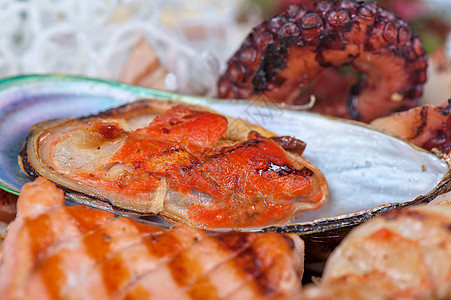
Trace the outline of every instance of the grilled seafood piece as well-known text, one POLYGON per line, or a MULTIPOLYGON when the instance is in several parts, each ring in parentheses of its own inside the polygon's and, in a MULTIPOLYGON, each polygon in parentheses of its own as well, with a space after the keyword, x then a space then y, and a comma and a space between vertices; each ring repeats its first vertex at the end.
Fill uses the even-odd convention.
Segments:
POLYGON ((171 220, 182 221, 198 227, 223 228, 255 227, 286 222, 304 210, 318 208, 327 200, 328 190, 326 181, 319 169, 300 155, 305 147, 303 142, 290 137, 277 137, 260 128, 201 109, 157 100, 143 100, 84 119, 52 120, 35 125, 21 154, 23 169, 32 176, 42 175, 66 189, 78 192, 88 196, 109 201, 113 206, 129 212, 148 214, 158 214, 171 220))
POLYGON ((16 214, 16 208, 17 196, 4 190, 0 189, 0 222, 8 223, 14 219, 16 214))
POLYGON ((450 116, 451 110, 451 98, 448 102, 441 105, 424 105, 420 107, 413 108, 407 111, 396 113, 392 115, 374 120, 371 125, 376 128, 408 141, 427 150, 436 149, 444 153, 451 151, 451 120, 450 116))
POLYGON ((292 5, 279 14, 255 27, 238 50, 228 62, 226 72, 218 79, 218 96, 222 98, 251 99, 256 98, 273 102, 291 104, 296 103, 300 89, 304 88, 325 69, 331 67, 350 66, 357 71, 362 73, 363 78, 356 83, 345 97, 318 98, 313 110, 323 113, 367 122, 395 111, 403 110, 416 106, 423 90, 423 85, 426 80, 427 55, 419 38, 409 27, 407 23, 392 12, 380 7, 375 3, 360 1, 324 1, 315 3, 310 10, 300 5, 292 5))
POLYGON ((152 225, 140 223, 134 218, 116 217, 111 213, 81 205, 64 206, 64 192, 43 177, 24 185, 19 198, 17 219, 11 223, 3 245, 0 263, 0 299, 221 299, 277 299, 300 293, 303 262, 303 242, 296 234, 230 232, 210 235, 205 231, 182 224, 176 224, 168 230, 152 225))
POLYGON ((305 299, 450 299, 451 292, 451 206, 441 205, 424 205, 398 210, 394 210, 377 217, 353 230, 332 253, 327 261, 322 278, 318 286, 311 286, 306 289, 305 299))
POLYGON ((6 235, 6 230, 9 223, 15 218, 16 214, 16 208, 17 196, 6 191, 0 189, 0 246, 6 235))

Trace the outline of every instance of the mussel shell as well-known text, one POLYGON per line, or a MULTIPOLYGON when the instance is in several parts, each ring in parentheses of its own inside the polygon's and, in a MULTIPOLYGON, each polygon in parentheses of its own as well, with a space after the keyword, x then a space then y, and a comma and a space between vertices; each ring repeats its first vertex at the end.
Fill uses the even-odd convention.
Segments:
MULTIPOLYGON (((71 135, 90 121, 99 119, 123 122, 126 129, 131 131, 145 127, 157 116, 162 114, 178 103, 173 101, 148 99, 142 99, 101 112, 96 115, 79 118, 45 120, 32 126, 30 133, 19 154, 19 164, 24 172, 32 178, 40 176, 48 178, 65 191, 67 197, 77 202, 118 213, 141 216, 157 215, 171 222, 184 222, 190 225, 203 228, 203 224, 191 220, 183 211, 185 207, 183 203, 187 196, 174 190, 165 191, 160 203, 157 199, 157 192, 150 197, 147 193, 131 199, 121 193, 115 193, 101 187, 89 185, 74 179, 71 174, 86 166, 91 170, 103 157, 111 155, 117 150, 116 142, 106 143, 101 147, 95 142, 85 144, 87 136, 83 136, 82 145, 78 147, 72 145, 71 141, 80 140, 71 135), (52 148, 49 144, 54 143, 65 146, 52 148), (71 145, 67 150, 67 139, 71 145), (87 152, 85 147, 92 147, 87 152), (66 151, 70 151, 69 157, 66 151), (142 200, 147 199, 139 202, 138 197, 142 200), (64 139, 68 134, 69 138, 64 139)), ((299 154, 294 152, 287 152, 288 159, 299 169, 305 167, 312 171, 311 181, 321 190, 322 198, 314 202, 300 200, 295 203, 296 208, 294 214, 321 206, 328 199, 328 188, 324 176, 318 168, 299 154)), ((277 135, 243 120, 239 121, 231 117, 227 117, 229 126, 219 142, 220 147, 224 147, 248 140, 248 134, 253 131, 264 137, 273 137, 277 135)), ((204 106, 186 104, 190 108, 201 111, 212 111, 204 106)), ((228 231, 232 228, 221 228, 228 231)))
POLYGON ((269 103, 228 101, 176 94, 106 81, 73 76, 29 75, 4 80, 0 83, 0 167, 3 172, 0 177, 0 184, 3 189, 18 193, 22 185, 30 179, 21 173, 16 157, 32 125, 46 119, 60 117, 78 117, 91 114, 141 98, 148 98, 179 101, 187 103, 206 106, 220 113, 257 124, 280 135, 292 135, 308 143, 304 156, 320 168, 325 175, 330 187, 330 199, 326 205, 314 212, 307 213, 290 224, 259 229, 298 233, 306 242, 306 258, 310 261, 322 261, 349 230, 376 215, 396 207, 402 207, 430 201, 440 194, 450 190, 450 177, 448 164, 444 158, 372 129, 364 124, 341 120, 303 111, 292 111, 269 103))

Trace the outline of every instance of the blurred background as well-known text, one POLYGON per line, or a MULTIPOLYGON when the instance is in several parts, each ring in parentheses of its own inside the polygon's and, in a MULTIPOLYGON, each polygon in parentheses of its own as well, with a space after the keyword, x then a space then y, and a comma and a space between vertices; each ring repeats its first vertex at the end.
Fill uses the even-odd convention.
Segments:
MULTIPOLYGON (((253 26, 272 16, 290 4, 301 3, 309 7, 315 1, 307 0, 193 0, 189 1, 173 0, 142 1, 138 0, 107 0, 89 1, 67 0, 1 0, 0 5, 0 18, 3 24, 0 29, 0 77, 34 73, 63 73, 83 75, 121 81, 128 83, 192 94, 212 96, 216 95, 216 82, 228 59, 240 45, 253 26)), ((379 0, 380 4, 394 11, 404 18, 421 37, 430 56, 429 79, 425 95, 432 99, 443 99, 443 95, 437 95, 437 85, 451 95, 451 36, 451 0, 379 0)))

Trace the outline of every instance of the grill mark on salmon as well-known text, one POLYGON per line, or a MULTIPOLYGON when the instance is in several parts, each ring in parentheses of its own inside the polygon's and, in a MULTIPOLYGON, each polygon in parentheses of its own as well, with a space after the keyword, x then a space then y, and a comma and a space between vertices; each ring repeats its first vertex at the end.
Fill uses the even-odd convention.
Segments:
POLYGON ((77 226, 81 233, 87 233, 96 230, 98 230, 100 226, 102 226, 106 224, 110 221, 114 219, 114 216, 109 213, 105 211, 94 211, 87 208, 83 206, 72 206, 65 211, 71 216, 72 220, 77 226))
MULTIPOLYGON (((113 215, 109 213, 101 212, 100 215, 104 214, 110 217, 104 224, 97 222, 97 225, 102 225, 104 226, 87 233, 82 230, 79 234, 78 239, 72 239, 68 242, 62 242, 52 247, 57 249, 46 254, 47 257, 52 254, 51 258, 57 256, 62 252, 61 257, 68 258, 67 262, 61 261, 61 264, 65 263, 70 266, 71 260, 75 257, 85 262, 85 266, 94 265, 97 261, 101 261, 105 256, 115 251, 121 251, 122 249, 115 249, 108 247, 118 239, 120 239, 122 247, 126 247, 128 244, 140 242, 142 238, 142 234, 137 228, 145 229, 145 227, 139 225, 135 227, 127 218, 122 218, 114 219, 113 215), (67 255, 67 248, 76 248, 71 251, 71 255, 67 255)), ((85 217, 97 212, 86 208, 80 209, 76 206, 66 208, 65 213, 70 213, 67 215, 75 216, 75 223, 80 224, 77 219, 86 219, 85 217), (78 214, 71 214, 71 210, 75 210, 78 214)), ((165 230, 153 227, 150 232, 160 233, 165 230)), ((104 280, 104 286, 108 287, 109 280, 104 280)), ((44 282, 54 287, 54 282, 44 282)), ((48 262, 44 261, 40 264, 46 266, 48 262)), ((71 220, 67 220, 67 224, 72 224, 71 220)), ((108 270, 105 270, 104 274, 108 274, 108 270)), ((78 278, 80 282, 84 278, 78 278)), ((116 269, 113 274, 117 273, 116 269)), ((88 228, 91 226, 83 226, 88 228)))
MULTIPOLYGON (((68 207, 63 213, 67 217, 65 229, 67 231, 69 227, 73 227, 74 232, 71 236, 51 246, 39 262, 39 268, 34 277, 40 276, 42 281, 47 287, 48 293, 57 295, 55 291, 60 291, 59 297, 55 296, 58 299, 64 298, 66 293, 71 294, 78 294, 77 288, 67 288, 71 281, 83 282, 83 278, 73 275, 82 273, 89 266, 95 264, 96 260, 89 256, 85 240, 92 236, 96 236, 97 233, 101 232, 111 225, 115 220, 113 215, 108 218, 103 218, 103 223, 96 219, 93 223, 97 223, 97 229, 86 224, 81 226, 79 220, 83 218, 86 222, 86 217, 93 213, 86 209, 74 209, 80 214, 74 214, 70 213, 73 207, 68 207), (55 258, 58 258, 58 264, 61 269, 66 271, 69 275, 67 277, 56 280, 55 276, 47 276, 52 269, 56 269, 55 262, 55 258), (72 215, 76 217, 71 220, 72 215), (82 229, 89 229, 89 232, 82 229)), ((29 281, 39 285, 39 279, 31 277, 29 281)), ((109 216, 103 212, 99 215, 109 216)), ((80 295, 81 299, 84 296, 80 295)))
MULTIPOLYGON (((182 224, 176 224, 168 230, 138 222, 134 218, 116 217, 112 214, 81 206, 66 207, 62 195, 44 204, 39 214, 19 212, 18 217, 11 224, 3 246, 3 252, 0 258, 0 299, 31 299, 37 295, 42 299, 186 299, 225 298, 245 295, 249 299, 263 299, 274 296, 285 297, 300 289, 300 282, 283 282, 279 278, 290 279, 289 274, 295 273, 302 263, 298 257, 299 251, 283 237, 275 233, 246 233, 236 232, 211 234, 182 224)), ((33 206, 42 204, 20 203, 28 200, 29 196, 20 196, 18 206, 33 210, 33 206)), ((40 178, 37 184, 55 186, 48 181, 40 178)), ((33 185, 25 185, 24 189, 34 189, 33 185)))
POLYGON ((96 264, 89 269, 86 275, 87 281, 91 281, 91 276, 94 280, 101 273, 99 284, 104 285, 109 296, 113 295, 120 287, 120 283, 126 280, 129 276, 125 276, 130 272, 122 264, 120 254, 129 250, 137 245, 141 245, 144 240, 157 237, 163 235, 164 229, 153 227, 153 230, 147 230, 140 224, 131 219, 119 217, 113 226, 98 234, 85 241, 86 245, 95 245, 94 240, 101 240, 106 247, 101 251, 102 246, 98 247, 93 246, 91 254, 96 260, 96 264), (115 274, 122 274, 122 277, 115 274))
MULTIPOLYGON (((169 265, 173 274, 181 274, 175 277, 181 287, 179 290, 185 291, 186 295, 194 299, 214 299, 218 298, 218 293, 217 288, 208 275, 213 270, 221 263, 228 260, 233 253, 229 253, 226 249, 220 247, 215 238, 207 237, 200 243, 195 244, 189 249, 177 257, 179 259, 174 260, 174 264, 169 265)), ((175 299, 176 298, 183 293, 176 294, 175 299)))
MULTIPOLYGON (((185 225, 177 224, 173 229, 162 236, 163 241, 153 240, 149 240, 146 244, 149 252, 143 255, 147 258, 144 262, 146 267, 136 272, 125 288, 118 292, 113 299, 121 299, 130 293, 134 293, 137 285, 148 290, 148 294, 157 298, 161 296, 153 294, 159 290, 158 283, 158 278, 151 280, 146 279, 155 275, 159 278, 163 273, 167 278, 165 284, 173 287, 172 290, 176 290, 182 285, 177 280, 178 270, 169 266, 177 266, 177 260, 181 256, 194 245, 199 244, 207 237, 205 232, 195 230, 185 225), (142 284, 143 279, 150 282, 142 284)), ((171 292, 171 288, 164 291, 166 297, 171 292)), ((181 282, 182 279, 178 278, 181 282)))
MULTIPOLYGON (((30 262, 34 262, 37 267, 42 269, 37 273, 50 280, 54 283, 62 281, 57 278, 58 271, 56 268, 54 274, 45 271, 45 263, 52 254, 69 240, 76 238, 79 233, 78 229, 71 220, 71 216, 67 214, 65 209, 60 207, 58 208, 52 207, 47 210, 47 214, 42 214, 37 216, 26 214, 25 222, 17 233, 19 237, 16 243, 28 246, 18 253, 20 261, 25 261, 18 267, 21 273, 16 282, 18 289, 23 289, 23 285, 29 285, 29 281, 33 281, 32 275, 33 267, 30 262)), ((61 202, 65 200, 62 193, 61 198, 56 200, 61 202)), ((46 280, 39 279, 41 283, 46 284, 46 280)))
MULTIPOLYGON (((297 293, 300 291, 294 287, 299 286, 299 281, 301 277, 298 270, 286 267, 292 263, 291 259, 285 254, 290 250, 292 245, 287 239, 280 236, 273 232, 268 232, 268 235, 259 235, 252 243, 250 248, 254 254, 245 258, 249 263, 252 258, 257 268, 250 268, 254 273, 248 277, 248 280, 244 281, 242 286, 224 297, 228 299, 242 299, 249 291, 247 290, 253 290, 255 300, 259 298, 263 299, 267 298, 271 299, 280 297, 284 293, 288 293, 288 290, 279 289, 283 283, 288 284, 285 286, 293 289, 289 293, 297 293), (276 243, 279 247, 273 247, 276 243)), ((291 239, 298 238, 291 235, 291 239)))
POLYGON ((230 240, 234 241, 234 245, 230 247, 221 239, 222 235, 214 236, 213 242, 217 244, 213 250, 206 253, 202 252, 203 255, 198 257, 207 261, 213 261, 214 265, 207 269, 197 278, 181 289, 179 293, 175 295, 172 299, 177 299, 184 294, 189 295, 194 299, 203 299, 208 297, 217 299, 221 299, 229 290, 233 289, 240 284, 242 276, 239 269, 235 268, 233 261, 238 256, 250 246, 250 242, 255 238, 255 235, 249 234, 228 234, 230 240), (214 255, 223 251, 224 255, 214 255), (211 283, 217 283, 214 285, 211 283))
POLYGON ((258 256, 254 249, 254 245, 251 244, 249 248, 240 255, 233 262, 235 268, 241 268, 247 276, 245 276, 238 286, 223 297, 228 299, 235 294, 239 295, 238 299, 247 295, 254 295, 254 297, 260 296, 259 288, 261 280, 260 276, 261 276, 263 264, 262 260, 258 256))
MULTIPOLYGON (((58 299, 57 291, 63 286, 67 279, 63 271, 58 268, 58 266, 63 267, 69 265, 69 271, 72 266, 71 262, 66 263, 68 251, 67 249, 74 246, 81 235, 86 234, 86 230, 90 230, 90 226, 81 226, 77 219, 84 218, 81 209, 78 215, 68 214, 68 209, 60 208, 51 212, 46 215, 42 215, 31 221, 24 228, 28 231, 31 248, 37 251, 36 263, 38 267, 37 273, 30 273, 31 277, 23 282, 27 284, 35 282, 44 284, 47 288, 48 293, 52 295, 52 299, 58 299), (45 241, 37 247, 32 246, 34 241, 45 241)), ((92 223, 98 226, 105 222, 109 222, 111 218, 100 218, 92 223)))
POLYGON ((58 256, 53 256, 48 259, 48 263, 43 265, 40 269, 40 273, 42 280, 45 285, 51 299, 57 300, 61 298, 59 292, 61 287, 67 279, 66 273, 60 268, 61 262, 61 258, 58 256))

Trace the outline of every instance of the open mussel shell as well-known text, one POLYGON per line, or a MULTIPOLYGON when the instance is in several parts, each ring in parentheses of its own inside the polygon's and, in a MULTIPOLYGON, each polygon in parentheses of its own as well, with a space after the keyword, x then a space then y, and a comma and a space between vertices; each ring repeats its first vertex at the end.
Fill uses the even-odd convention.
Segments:
MULTIPOLYGON (((214 199, 210 194, 200 192, 182 193, 170 186, 165 176, 159 179, 159 187, 155 190, 149 190, 149 182, 142 174, 134 176, 141 178, 131 183, 126 183, 128 174, 134 174, 135 161, 124 163, 123 158, 113 158, 116 152, 120 152, 126 140, 125 134, 118 134, 118 128, 110 125, 114 123, 131 132, 148 126, 155 117, 163 114, 175 105, 175 101, 144 99, 104 111, 96 115, 82 118, 52 119, 37 123, 31 129, 26 142, 19 155, 19 163, 24 171, 33 178, 40 176, 46 177, 61 187, 72 200, 112 211, 138 215, 138 216, 157 215, 171 222, 183 222, 195 227, 208 228, 217 228, 190 217, 188 207, 193 204, 201 203, 205 205, 214 199), (105 127, 93 134, 92 123, 101 118, 105 127), (110 188, 112 182, 116 186, 123 186, 118 189, 110 188), (139 187, 135 186, 138 181, 139 187)), ((300 155, 302 149, 290 143, 292 152, 287 152, 287 158, 299 170, 305 168, 310 172, 308 176, 311 181, 311 189, 305 197, 295 202, 295 213, 317 208, 327 200, 328 190, 325 178, 317 167, 300 155), (312 193, 317 197, 310 197, 312 193)), ((217 145, 221 148, 248 141, 248 135, 252 132, 269 138, 277 135, 258 126, 252 125, 245 121, 227 117, 229 125, 217 145)), ((160 156, 156 163, 151 154, 143 158, 152 165, 152 161, 162 169, 168 167, 161 167, 182 154, 173 148, 175 144, 164 144, 166 155, 160 156), (168 153, 176 152, 173 157, 168 153)), ((250 223, 232 223, 220 229, 229 230, 246 226, 257 226, 254 220, 250 218, 250 223)), ((141 142, 134 144, 134 150, 127 152, 127 156, 134 156, 137 148, 142 147, 141 142)), ((191 108, 200 111, 210 110, 203 106, 186 105, 191 108)), ((177 169, 189 168, 184 161, 177 169)), ((280 224, 275 222, 270 219, 266 224, 280 224)), ((231 193, 229 184, 225 192, 231 193)), ((192 130, 189 134, 197 135, 192 130)), ((230 213, 226 216, 235 216, 230 213)), ((285 220, 290 218, 289 214, 285 220)))
MULTIPOLYGON (((306 242, 306 258, 310 261, 322 261, 349 230, 376 215, 394 208, 407 206, 430 201, 440 194, 449 190, 449 166, 444 158, 418 148, 411 144, 372 129, 364 124, 342 120, 304 111, 294 111, 275 105, 249 101, 228 101, 176 94, 106 81, 73 76, 31 75, 7 79, 0 82, 0 165, 3 172, 0 178, 1 188, 18 193, 22 185, 30 179, 22 173, 17 162, 17 156, 33 124, 48 119, 86 116, 142 98, 177 101, 206 107, 222 114, 232 116, 241 125, 237 127, 237 135, 241 132, 240 126, 247 120, 279 135, 291 135, 308 143, 303 155, 314 163, 324 174, 328 182, 330 191, 328 202, 319 209, 310 211, 285 225, 254 229, 298 233, 306 242)), ((88 201, 87 205, 92 205, 107 209, 102 202, 96 204, 88 201)))

